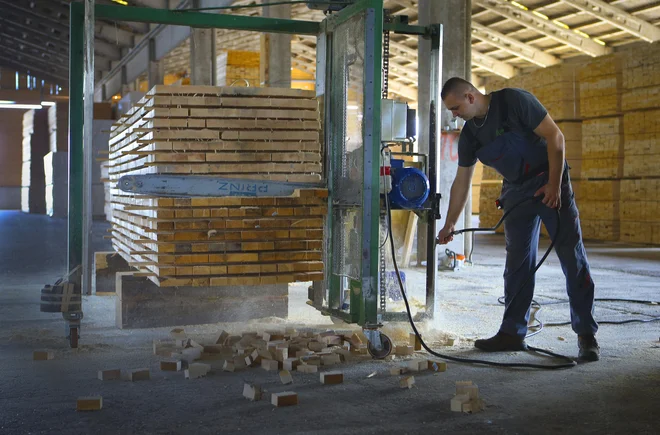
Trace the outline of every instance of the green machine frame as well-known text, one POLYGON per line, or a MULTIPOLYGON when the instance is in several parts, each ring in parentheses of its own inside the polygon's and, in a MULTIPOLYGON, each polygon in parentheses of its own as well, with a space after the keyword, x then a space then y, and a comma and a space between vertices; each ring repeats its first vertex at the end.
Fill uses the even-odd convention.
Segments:
MULTIPOLYGON (((440 25, 425 27, 409 25, 402 20, 386 20, 382 0, 360 0, 331 15, 321 22, 216 14, 182 10, 168 10, 111 5, 94 5, 94 19, 155 23, 203 28, 215 28, 276 33, 317 35, 317 94, 323 103, 325 142, 325 177, 330 191, 326 236, 325 280, 313 288, 327 305, 314 304, 317 308, 351 323, 357 323, 368 329, 376 329, 381 323, 378 299, 379 288, 380 200, 381 104, 383 31, 419 35, 431 39, 435 50, 439 48, 441 37, 440 25), (360 30, 359 40, 363 52, 354 52, 362 66, 351 71, 357 75, 354 94, 362 102, 358 158, 362 165, 357 171, 360 188, 354 204, 342 204, 346 196, 340 185, 333 181, 346 158, 342 134, 346 130, 347 88, 346 75, 336 74, 337 58, 344 55, 338 35, 355 30, 355 23, 360 30), (359 252, 353 256, 352 272, 346 276, 333 272, 336 268, 333 253, 346 246, 338 246, 333 227, 337 218, 347 207, 361 231, 354 232, 359 252), (341 303, 347 281, 350 287, 350 307, 342 310, 341 303), (344 119, 337 116, 339 109, 344 119)), ((84 108, 84 98, 93 99, 84 89, 85 7, 80 1, 70 4, 70 11, 69 204, 68 231, 68 272, 84 264, 83 239, 84 226, 83 219, 83 172, 85 159, 92 158, 83 152, 83 119, 91 119, 91 105, 84 108)), ((431 166, 434 172, 437 168, 437 155, 431 166)), ((431 297, 435 286, 433 277, 431 297)), ((429 291, 427 287, 427 304, 429 300, 429 291)), ((92 272, 83 269, 83 274, 92 272)))

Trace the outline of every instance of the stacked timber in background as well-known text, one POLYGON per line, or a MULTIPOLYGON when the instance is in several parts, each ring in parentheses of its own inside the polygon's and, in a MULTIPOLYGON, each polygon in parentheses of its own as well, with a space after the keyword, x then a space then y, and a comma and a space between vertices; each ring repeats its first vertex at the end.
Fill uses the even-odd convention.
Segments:
POLYGON ((217 56, 216 65, 216 74, 218 86, 252 86, 256 87, 260 86, 260 53, 247 51, 224 50, 217 56))
MULTIPOLYGON (((561 64, 547 68, 535 70, 527 74, 519 75, 507 80, 500 80, 489 83, 485 89, 489 93, 506 87, 524 89, 534 94, 548 111, 564 134, 566 140, 567 158, 571 167, 571 177, 579 183, 581 156, 580 102, 577 83, 577 66, 572 64, 561 64)), ((500 196, 502 177, 492 168, 484 167, 482 178, 479 213, 480 219, 480 227, 493 227, 502 216, 502 211, 497 209, 494 201, 500 196)), ((541 233, 547 235, 544 226, 541 233)), ((497 232, 504 232, 501 226, 497 232)))
POLYGON ((660 197, 657 190, 660 185, 660 46, 646 44, 632 50, 624 59, 622 96, 624 151, 623 171, 624 179, 621 183, 620 197, 626 201, 620 209, 621 241, 660 244, 660 197))
POLYGON ((59 102, 48 108, 49 153, 44 158, 45 181, 46 185, 45 192, 46 212, 49 216, 56 217, 66 217, 68 212, 68 102, 59 102))
POLYGON ((620 204, 619 186, 623 171, 623 118, 621 110, 622 54, 616 53, 591 60, 580 68, 578 72, 580 95, 580 106, 582 119, 582 139, 581 186, 582 194, 578 199, 583 238, 609 241, 619 240, 620 234, 619 214, 620 204))
MULTIPOLYGON (((543 101, 547 86, 534 78, 541 70, 505 81, 495 82, 488 86, 488 92, 504 87, 521 87, 535 94, 546 107, 565 135, 567 159, 569 163, 585 239, 660 244, 660 209, 657 191, 660 175, 660 46, 643 44, 621 52, 589 60, 576 69, 577 79, 575 83, 579 93, 578 101, 571 105, 567 99, 558 97, 549 102, 543 101), (567 115, 567 109, 555 106, 560 100, 577 110, 575 119, 560 118, 567 115), (581 142, 581 148, 575 145, 581 142)), ((485 210, 488 194, 482 186, 481 216, 485 210)), ((485 226, 490 226, 495 217, 485 216, 485 226)), ((551 68, 564 68, 564 64, 551 68)))
MULTIPOLYGON (((321 182, 321 160, 319 107, 314 92, 276 88, 188 86, 156 86, 132 109, 115 124, 110 136, 109 181, 115 185, 120 176, 134 174, 185 174, 232 178, 298 182, 321 182)), ((232 197, 160 198, 129 194, 113 188, 111 194, 113 246, 129 263, 147 272, 153 282, 161 286, 213 286, 271 284, 322 279, 323 220, 327 210, 327 189, 302 190, 289 197, 232 197)))
POLYGON ((29 201, 30 197, 31 173, 31 138, 34 131, 34 120, 35 110, 29 110, 23 114, 22 133, 22 161, 21 184, 21 211, 28 213, 30 212, 30 206, 29 201))
POLYGON ((93 124, 92 151, 95 158, 92 167, 92 210, 93 218, 99 220, 106 220, 106 191, 107 169, 109 138, 111 129, 114 122, 110 119, 94 119, 93 124), (106 167, 106 174, 103 173, 103 167, 106 167))
POLYGON ((48 150, 47 121, 47 112, 43 110, 36 110, 32 109, 25 112, 23 116, 23 129, 22 152, 23 159, 22 166, 21 208, 23 212, 32 213, 45 213, 45 182, 43 162, 43 158, 48 150))
MULTIPOLYGON (((499 198, 502 187, 502 177, 493 168, 483 165, 479 201, 479 224, 481 228, 489 228, 495 226, 502 216, 502 211, 497 208, 495 202, 499 198)), ((504 226, 501 226, 496 232, 503 233, 504 226)))

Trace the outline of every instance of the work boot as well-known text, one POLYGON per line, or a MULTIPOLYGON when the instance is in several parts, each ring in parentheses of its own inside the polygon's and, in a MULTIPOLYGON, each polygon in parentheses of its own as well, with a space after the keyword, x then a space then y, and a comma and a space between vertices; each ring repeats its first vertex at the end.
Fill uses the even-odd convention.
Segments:
POLYGON ((578 360, 580 362, 593 362, 599 360, 600 353, 600 349, 597 341, 594 335, 578 335, 578 345, 579 349, 578 360))
POLYGON ((527 346, 524 341, 524 340, 517 336, 506 334, 502 332, 498 332, 495 336, 487 339, 480 339, 475 341, 475 347, 481 350, 489 352, 516 351, 520 351, 527 350, 527 346))

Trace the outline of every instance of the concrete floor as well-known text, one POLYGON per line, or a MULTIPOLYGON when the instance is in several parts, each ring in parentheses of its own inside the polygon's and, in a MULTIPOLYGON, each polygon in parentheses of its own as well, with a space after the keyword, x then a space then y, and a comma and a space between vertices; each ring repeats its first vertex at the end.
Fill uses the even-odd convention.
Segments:
MULTIPOLYGON (((152 339, 168 337, 168 329, 115 330, 113 297, 84 297, 85 316, 80 349, 70 350, 64 338, 64 323, 60 315, 39 313, 39 292, 44 283, 52 283, 64 271, 66 260, 66 221, 12 212, 0 212, 0 434, 81 433, 111 434, 220 433, 437 433, 554 434, 558 433, 639 434, 658 433, 660 401, 660 323, 602 326, 599 334, 602 350, 602 361, 561 371, 507 370, 451 363, 446 373, 416 375, 416 388, 400 390, 397 377, 389 376, 389 369, 401 361, 356 360, 341 367, 345 374, 344 385, 320 386, 318 376, 293 373, 294 386, 280 385, 277 375, 257 368, 230 374, 220 371, 222 361, 210 361, 215 369, 206 379, 184 380, 183 374, 158 371, 158 357, 152 355, 152 339), (448 411, 456 380, 471 380, 478 384, 487 409, 472 416, 448 411), (269 392, 293 390, 299 393, 299 406, 275 409, 268 401, 248 402, 241 395, 244 381, 261 382, 269 392), (103 382, 96 379, 98 369, 150 367, 152 380, 133 383, 123 381, 103 382), (102 394, 105 408, 100 412, 76 413, 76 397, 102 394), (44 348, 55 350, 55 360, 33 363, 32 350, 44 348)), ((503 310, 496 300, 501 293, 504 252, 502 236, 482 235, 477 237, 474 265, 457 272, 440 272, 439 283, 442 310, 434 327, 424 324, 425 336, 437 348, 450 354, 504 361, 552 362, 532 354, 483 355, 472 349, 473 338, 495 333, 503 310), (441 346, 447 336, 460 338, 456 347, 441 346)), ((593 242, 587 245, 598 296, 659 300, 660 249, 593 242)), ((290 286, 290 318, 240 324, 185 326, 189 335, 201 342, 210 340, 221 328, 234 332, 289 327, 322 329, 351 329, 348 325, 331 325, 328 319, 305 305, 305 285, 290 286)), ((554 254, 537 275, 537 301, 557 301, 565 298, 564 282, 554 254)), ((528 340, 533 345, 576 356, 576 339, 569 327, 553 327, 528 340)), ((611 320, 660 316, 660 307, 615 303, 599 303, 596 310, 597 318, 611 320)), ((548 322, 568 320, 568 305, 550 305, 538 315, 548 322)), ((423 276, 420 270, 407 270, 408 293, 421 299, 423 276)), ((389 325, 384 330, 395 340, 405 339, 410 330, 407 324, 389 325)), ((98 223, 94 246, 104 250, 103 225, 98 223)))

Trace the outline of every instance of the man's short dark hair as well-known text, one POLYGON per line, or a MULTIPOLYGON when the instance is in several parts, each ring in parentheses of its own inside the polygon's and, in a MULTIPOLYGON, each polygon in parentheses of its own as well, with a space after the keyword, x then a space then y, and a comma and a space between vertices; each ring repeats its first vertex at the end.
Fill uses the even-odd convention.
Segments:
POLYGON ((471 83, 461 78, 457 77, 452 77, 445 83, 441 91, 441 97, 443 100, 450 94, 459 94, 476 89, 471 83))

